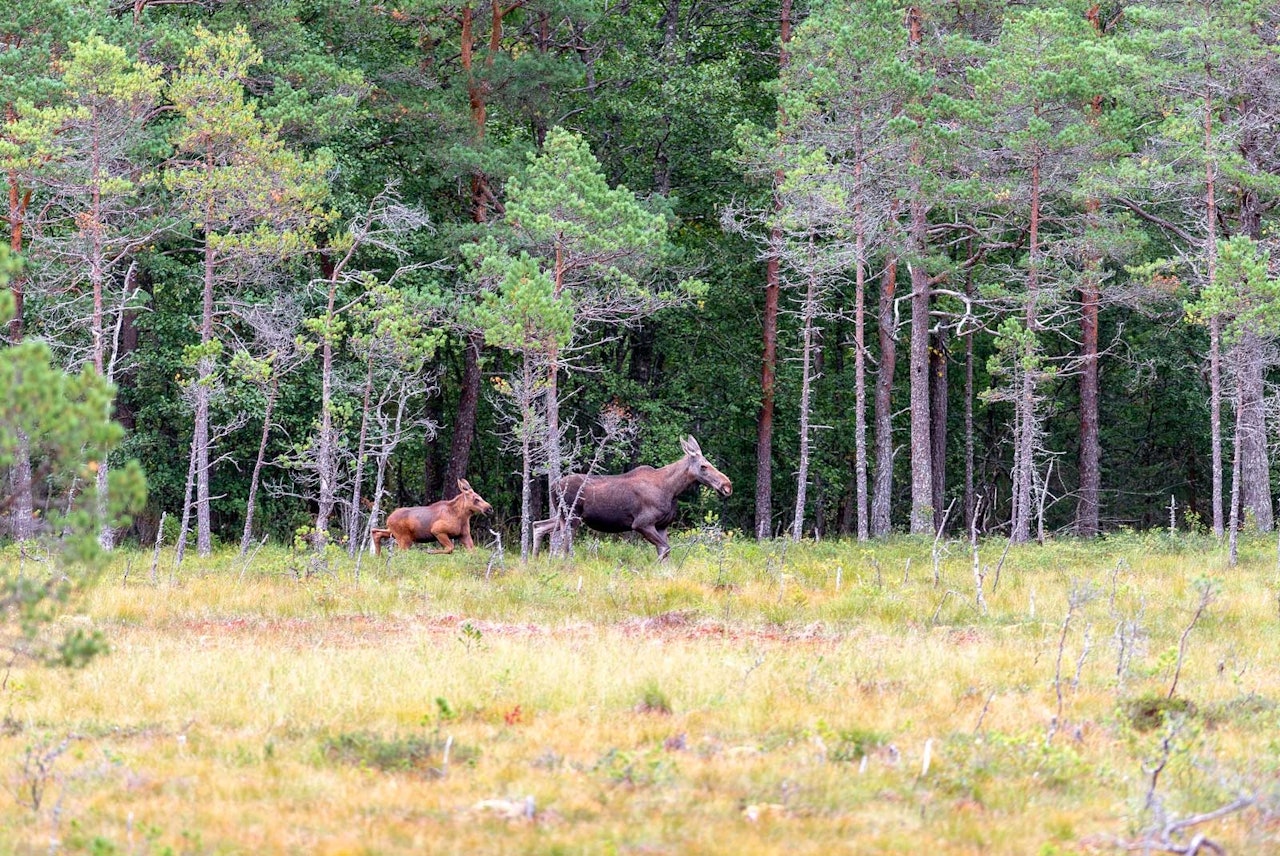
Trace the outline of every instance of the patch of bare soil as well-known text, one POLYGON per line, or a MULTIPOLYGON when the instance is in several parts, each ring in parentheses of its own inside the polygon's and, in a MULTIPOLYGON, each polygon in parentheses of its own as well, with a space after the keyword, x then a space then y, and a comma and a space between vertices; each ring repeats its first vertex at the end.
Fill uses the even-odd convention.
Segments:
POLYGON ((612 633, 663 640, 830 644, 848 640, 854 635, 815 623, 799 628, 740 625, 703 617, 691 611, 673 611, 650 617, 636 617, 608 625, 585 622, 554 624, 484 620, 450 613, 409 617, 373 617, 361 615, 342 615, 319 618, 276 618, 254 617, 201 618, 175 621, 166 627, 194 638, 196 644, 213 645, 224 639, 268 635, 278 642, 302 649, 315 646, 368 647, 392 637, 407 639, 423 636, 456 636, 466 626, 489 638, 582 640, 612 633))

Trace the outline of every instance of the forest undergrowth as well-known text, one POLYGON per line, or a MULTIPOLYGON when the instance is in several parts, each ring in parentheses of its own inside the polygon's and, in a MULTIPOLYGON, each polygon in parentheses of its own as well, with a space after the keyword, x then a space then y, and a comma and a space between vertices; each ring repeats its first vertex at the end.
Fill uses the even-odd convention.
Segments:
MULTIPOLYGON (((1268 853, 1280 846, 1279 737, 1280 555, 1272 538, 1246 537, 1236 569, 1211 537, 1151 533, 1015 547, 902 538, 878 543, 748 541, 705 530, 676 538, 670 563, 657 564, 648 545, 580 537, 573 560, 541 558, 527 566, 488 547, 444 557, 419 549, 354 562, 335 547, 327 558, 270 546, 241 559, 229 550, 174 565, 171 551, 120 551, 61 620, 102 630, 112 651, 77 671, 11 662, 0 682, 1 852, 125 854, 282 853, 1098 853, 1122 851, 1268 853)), ((9 547, 0 560, 12 572, 19 556, 9 547)))

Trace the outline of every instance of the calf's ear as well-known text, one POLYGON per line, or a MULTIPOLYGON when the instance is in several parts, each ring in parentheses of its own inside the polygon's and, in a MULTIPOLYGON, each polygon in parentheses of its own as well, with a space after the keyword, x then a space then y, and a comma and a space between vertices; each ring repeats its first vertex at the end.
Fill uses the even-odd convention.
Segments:
POLYGON ((693 455, 701 455, 702 453, 700 447, 695 438, 691 435, 681 440, 681 448, 687 453, 693 455))
POLYGON ((473 490, 471 486, 467 480, 459 478, 457 484, 460 491, 471 491, 473 490))

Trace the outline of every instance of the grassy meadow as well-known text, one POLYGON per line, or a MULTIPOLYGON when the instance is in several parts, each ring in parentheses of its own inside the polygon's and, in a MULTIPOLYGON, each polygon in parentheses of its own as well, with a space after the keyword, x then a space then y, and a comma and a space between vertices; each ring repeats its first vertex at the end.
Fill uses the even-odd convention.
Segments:
MULTIPOLYGON (((446 557, 414 551, 355 563, 337 551, 323 565, 282 548, 266 548, 244 561, 228 550, 172 568, 172 553, 120 552, 61 620, 102 630, 112 650, 78 671, 14 662, 0 687, 0 852, 97 854, 696 853, 1101 853, 1183 846, 1201 835, 1231 854, 1280 850, 1280 666, 1280 571, 1275 540, 1246 539, 1237 569, 1210 538, 1148 533, 1005 550, 1002 540, 981 543, 976 567, 968 544, 899 539, 886 543, 756 543, 704 533, 676 540, 671 563, 658 566, 648 545, 580 538, 573 561, 541 559, 527 567, 484 549, 446 557)), ((11 547, 0 559, 11 572, 18 562, 11 547)))

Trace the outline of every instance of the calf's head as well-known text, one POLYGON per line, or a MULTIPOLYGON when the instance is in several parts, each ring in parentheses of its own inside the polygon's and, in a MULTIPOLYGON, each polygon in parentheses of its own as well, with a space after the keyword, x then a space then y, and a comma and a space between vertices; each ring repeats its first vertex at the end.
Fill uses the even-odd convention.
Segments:
POLYGON ((721 496, 728 497, 732 491, 732 485, 730 479, 717 469, 704 457, 696 440, 691 436, 680 440, 681 446, 686 454, 683 462, 698 483, 702 484, 718 492, 721 496))
POLYGON ((457 499, 461 504, 462 510, 469 515, 477 513, 486 514, 492 512, 492 506, 477 493, 465 479, 459 479, 457 483, 459 491, 457 499))

